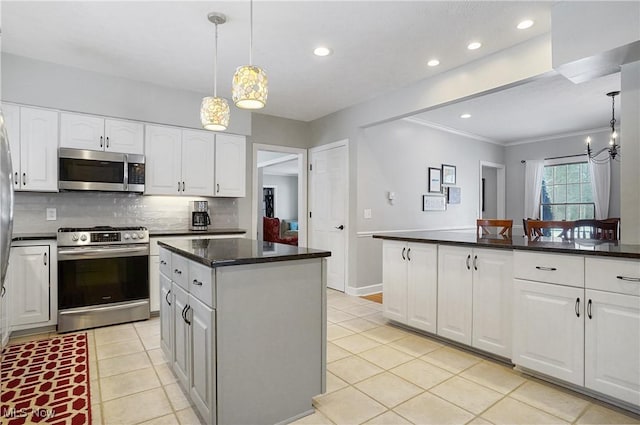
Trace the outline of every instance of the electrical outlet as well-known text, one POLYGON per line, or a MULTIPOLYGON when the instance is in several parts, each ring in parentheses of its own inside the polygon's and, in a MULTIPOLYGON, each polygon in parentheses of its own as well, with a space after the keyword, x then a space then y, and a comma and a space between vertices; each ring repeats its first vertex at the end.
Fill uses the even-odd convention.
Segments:
POLYGON ((46 208, 46 220, 49 221, 53 221, 57 220, 57 209, 55 208, 46 208))
POLYGON ((371 219, 372 217, 372 210, 370 209, 364 209, 364 219, 371 219))

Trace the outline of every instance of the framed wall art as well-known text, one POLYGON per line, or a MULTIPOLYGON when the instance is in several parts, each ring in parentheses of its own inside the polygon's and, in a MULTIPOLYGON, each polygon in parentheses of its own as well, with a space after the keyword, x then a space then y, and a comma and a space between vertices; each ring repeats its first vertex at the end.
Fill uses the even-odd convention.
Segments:
POLYGON ((456 183, 456 166, 452 165, 444 164, 442 164, 442 184, 449 185, 455 185, 456 183))
POLYGON ((442 169, 429 167, 428 170, 428 192, 433 193, 442 193, 441 170, 442 169))
POLYGON ((446 211, 446 200, 445 196, 439 195, 423 195, 422 200, 422 211, 446 211))

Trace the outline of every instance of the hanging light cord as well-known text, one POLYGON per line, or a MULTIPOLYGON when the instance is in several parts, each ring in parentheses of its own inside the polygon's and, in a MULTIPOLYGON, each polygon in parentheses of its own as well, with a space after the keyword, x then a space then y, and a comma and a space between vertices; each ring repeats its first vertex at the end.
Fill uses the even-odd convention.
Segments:
POLYGON ((218 25, 219 24, 215 23, 215 40, 214 47, 215 45, 214 64, 214 87, 213 94, 214 92, 214 97, 217 97, 217 64, 218 42, 218 25))
POLYGON ((615 116, 615 95, 612 96, 612 118, 610 122, 612 131, 612 137, 615 132, 615 125, 616 121, 615 116))
POLYGON ((249 57, 249 65, 252 65, 252 49, 253 29, 253 2, 254 1, 250 0, 250 37, 249 44, 250 48, 249 57))

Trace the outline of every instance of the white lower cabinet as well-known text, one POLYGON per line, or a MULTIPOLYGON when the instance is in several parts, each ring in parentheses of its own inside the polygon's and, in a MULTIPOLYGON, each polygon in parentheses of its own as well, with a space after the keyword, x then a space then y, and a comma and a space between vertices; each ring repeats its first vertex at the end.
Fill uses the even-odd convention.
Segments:
POLYGON ((4 286, 0 292, 0 353, 8 342, 9 337, 10 333, 8 305, 7 300, 7 291, 10 291, 9 286, 11 280, 7 277, 4 282, 4 286))
POLYGON ((508 358, 511 353, 511 308, 512 256, 511 251, 505 250, 476 249, 439 245, 438 253, 438 335, 508 358))
POLYGON ((640 407, 640 297, 631 295, 611 293, 587 289, 585 293, 587 302, 585 320, 585 387, 600 392, 636 405, 640 407))
POLYGON ((437 244, 420 244, 390 241, 383 241, 383 313, 386 318, 426 331, 436 332, 437 306, 437 244))
POLYGON ((573 287, 514 279, 514 303, 513 362, 517 365, 578 385, 584 385, 584 289, 573 287))
POLYGON ((194 404, 205 418, 209 418, 212 414, 211 410, 215 396, 215 320, 215 311, 191 296, 188 304, 190 308, 186 315, 190 321, 191 339, 190 345, 192 352, 191 361, 192 359, 189 393, 194 404))
POLYGON ((173 348, 174 344, 173 340, 175 332, 174 327, 174 320, 172 284, 169 278, 165 275, 159 272, 160 292, 160 300, 159 304, 160 312, 160 326, 161 330, 160 337, 161 348, 167 357, 170 364, 173 364, 173 348))
POLYGON ((31 325, 50 321, 50 278, 51 258, 49 245, 39 245, 37 246, 15 246, 11 248, 9 278, 13 283, 11 291, 10 316, 10 322, 12 326, 31 325))
POLYGON ((190 366, 191 343, 190 332, 188 321, 185 317, 185 313, 188 305, 189 299, 188 293, 182 289, 179 285, 174 282, 171 289, 173 296, 173 307, 172 307, 174 327, 173 343, 173 352, 171 357, 173 358, 173 369, 178 379, 184 388, 189 388, 190 366))

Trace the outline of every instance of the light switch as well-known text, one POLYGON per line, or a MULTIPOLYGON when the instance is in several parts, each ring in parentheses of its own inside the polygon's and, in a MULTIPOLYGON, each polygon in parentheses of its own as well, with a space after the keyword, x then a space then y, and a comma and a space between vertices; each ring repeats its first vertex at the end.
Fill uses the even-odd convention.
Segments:
POLYGON ((364 209, 364 219, 371 219, 372 217, 372 210, 370 209, 364 209))
POLYGON ((46 220, 49 221, 53 221, 57 220, 57 209, 55 208, 46 208, 46 220))

